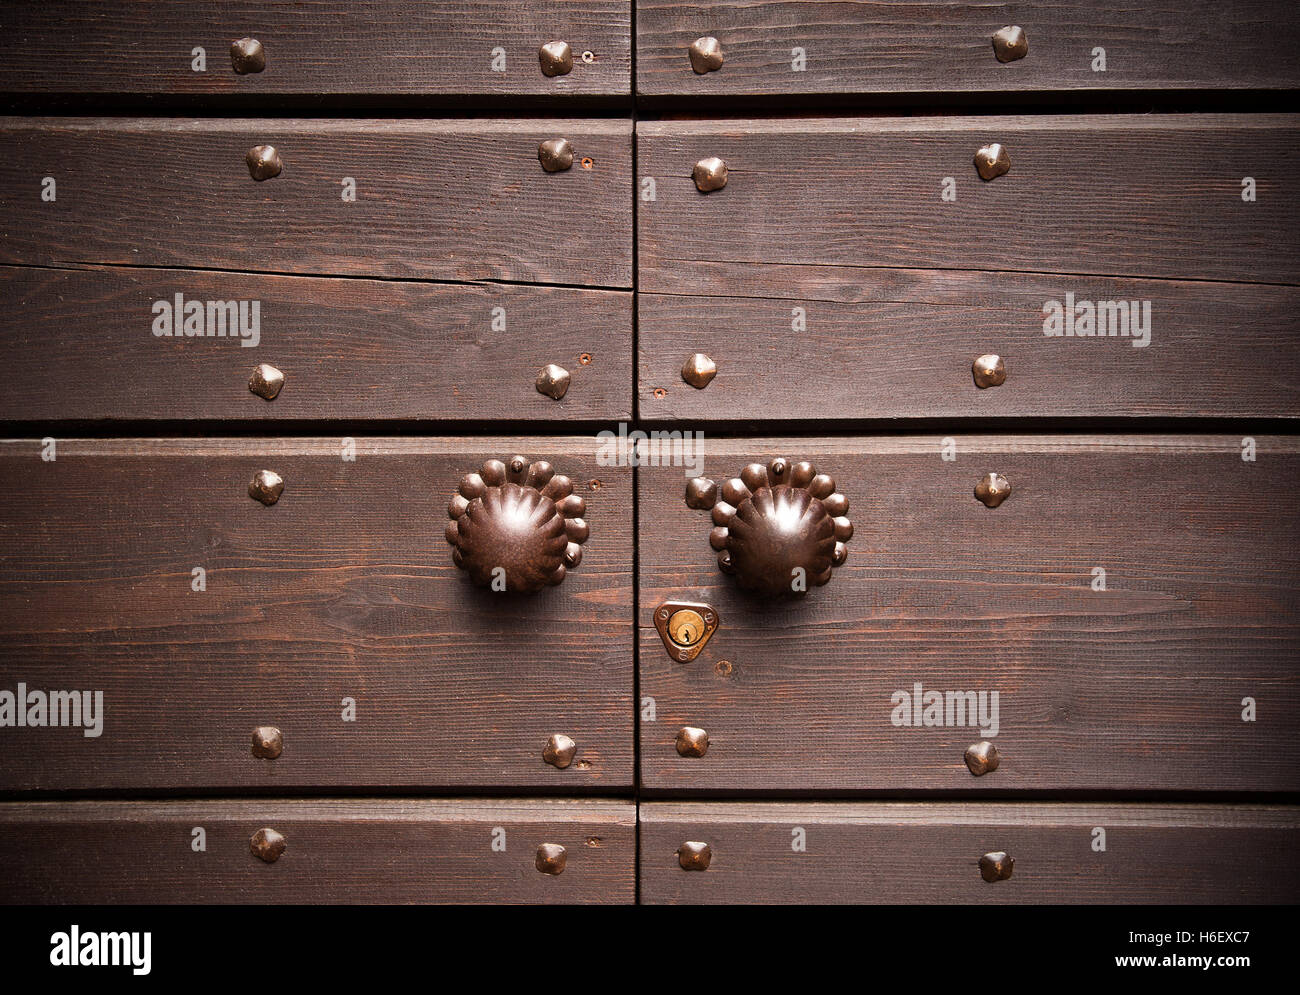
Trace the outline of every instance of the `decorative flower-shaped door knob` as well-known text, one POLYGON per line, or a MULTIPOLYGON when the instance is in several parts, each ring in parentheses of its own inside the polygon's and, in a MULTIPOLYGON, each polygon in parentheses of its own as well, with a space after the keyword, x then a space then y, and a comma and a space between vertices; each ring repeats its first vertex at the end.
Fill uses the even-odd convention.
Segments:
POLYGON ((812 586, 822 586, 830 580, 833 568, 844 563, 853 528, 847 516, 848 502, 831 477, 818 473, 812 463, 778 459, 765 466, 754 462, 719 487, 711 480, 696 477, 687 484, 686 503, 694 509, 711 509, 714 525, 709 542, 718 553, 718 563, 723 572, 734 575, 740 587, 765 597, 800 597, 812 586))
POLYGON ((449 505, 449 522, 446 532, 456 566, 465 570, 475 584, 501 591, 532 593, 563 581, 567 570, 578 567, 589 529, 584 519, 585 501, 575 493, 570 478, 555 473, 550 463, 515 456, 506 462, 489 459, 478 473, 467 474, 449 505))

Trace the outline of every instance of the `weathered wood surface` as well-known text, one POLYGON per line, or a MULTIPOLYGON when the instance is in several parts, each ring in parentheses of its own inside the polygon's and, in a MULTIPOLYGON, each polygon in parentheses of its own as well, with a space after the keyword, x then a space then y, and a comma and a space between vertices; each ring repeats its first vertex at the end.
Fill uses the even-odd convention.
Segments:
POLYGON ((0 122, 0 263, 36 265, 97 264, 461 281, 497 280, 620 288, 631 287, 631 124, 622 120, 378 120, 6 118, 0 122), (552 138, 569 138, 578 160, 568 172, 546 173, 538 162, 538 144, 552 138), (252 179, 245 158, 251 147, 273 145, 283 158, 281 175, 260 182, 252 179), (56 201, 41 199, 46 176, 55 178, 56 201), (355 201, 344 200, 346 177, 355 180, 355 201))
POLYGON ((1300 893, 1300 816, 1293 807, 1126 804, 896 803, 651 803, 640 806, 641 900, 652 903, 1108 904, 1213 904, 1292 903, 1300 893), (686 840, 710 843, 712 859, 706 872, 685 872, 678 865, 676 849, 686 840), (1016 860, 1011 878, 990 883, 982 880, 977 862, 984 853, 1001 850, 1016 860), (795 851, 796 827, 802 830, 807 850, 795 851), (1104 851, 1095 850, 1097 828, 1105 829, 1104 851))
POLYGON ((1145 280, 949 270, 879 269, 866 282, 849 277, 806 289, 804 296, 766 295, 761 272, 742 278, 722 297, 712 287, 696 296, 642 293, 638 298, 640 412, 648 419, 685 419, 691 422, 780 419, 1098 417, 1299 417, 1300 413, 1300 342, 1295 314, 1300 311, 1300 290, 1290 287, 1173 280, 1145 280), (1144 335, 1095 337, 1046 336, 1044 305, 1053 300, 1066 307, 1066 291, 1091 307, 1105 300, 1151 304, 1144 335), (979 389, 972 378, 972 360, 988 352, 1003 357, 1007 382, 998 388, 979 389), (696 390, 681 380, 682 365, 696 351, 713 358, 719 372, 705 390, 696 390))
POLYGON ((0 689, 104 691, 102 734, 88 738, 80 728, 1 728, 0 788, 13 790, 256 789, 389 786, 566 791, 625 788, 632 783, 631 472, 597 463, 595 438, 361 439, 353 462, 342 459, 346 439, 58 440, 55 461, 44 462, 39 440, 0 443, 0 689), (465 474, 515 454, 551 461, 585 500, 591 532, 581 563, 558 587, 519 597, 474 587, 454 563, 444 535, 448 502, 465 474), (247 495, 250 478, 264 468, 280 473, 286 486, 278 504, 265 508, 247 495), (542 751, 551 733, 569 734, 579 746, 573 765, 563 771, 543 763, 542 751), (282 729, 285 749, 276 761, 251 754, 252 731, 266 724, 282 729), (195 567, 205 569, 206 591, 194 591, 195 567), (356 721, 343 721, 346 697, 356 702, 356 721))
POLYGON ((1259 0, 1238 0, 1229 5, 1203 0, 1165 0, 1137 5, 1107 0, 984 4, 951 0, 925 3, 893 0, 865 4, 840 0, 747 0, 737 3, 700 5, 679 0, 637 0, 637 92, 657 96, 745 96, 942 93, 1002 94, 1033 91, 1187 89, 1293 89, 1300 85, 1300 19, 1293 4, 1259 0), (688 60, 688 47, 698 36, 716 36, 726 59, 720 70, 696 76, 688 60), (991 36, 1007 24, 1023 27, 1029 44, 1026 58, 1003 64, 995 58, 991 36), (795 71, 796 48, 804 50, 804 69, 795 71), (1100 72, 1097 49, 1105 49, 1105 70, 1100 72))
POLYGON ((632 300, 629 292, 486 283, 453 284, 114 267, 57 268, 0 266, 0 363, 7 372, 7 386, 0 398, 0 419, 48 423, 66 419, 349 419, 436 419, 444 421, 491 419, 628 419, 631 411, 632 300), (159 336, 155 331, 157 301, 173 307, 178 292, 187 301, 258 301, 257 336, 159 336), (285 373, 285 386, 271 404, 249 392, 251 370, 265 361, 285 373), (559 403, 534 389, 537 372, 552 361, 571 371, 572 385, 559 403))
POLYGON ((73 0, 21 1, 0 8, 0 92, 121 95, 160 94, 215 98, 296 95, 311 97, 419 95, 472 98, 525 95, 555 98, 630 94, 630 5, 629 0, 548 0, 541 4, 491 0, 459 0, 454 4, 385 0, 301 3, 283 0, 164 3, 118 0, 110 4, 90 4, 73 0), (267 65, 261 73, 234 73, 229 52, 232 40, 253 36, 263 44, 267 65), (548 79, 539 68, 538 47, 553 40, 568 41, 575 55, 573 72, 548 79), (193 67, 195 46, 205 49, 206 70, 198 73, 193 67), (497 48, 505 50, 504 71, 493 71, 497 48), (593 53, 591 63, 580 58, 584 50, 593 53))
POLYGON ((0 904, 214 904, 631 903, 634 897, 635 807, 630 802, 547 800, 297 800, 266 799, 145 802, 45 802, 0 804, 0 904), (286 838, 286 851, 271 865, 250 853, 249 837, 266 826, 286 838), (533 864, 540 843, 564 845, 567 865, 560 875, 540 874, 533 864), (193 850, 195 827, 204 829, 206 850, 193 850), (504 850, 493 850, 494 838, 504 842, 504 850))
POLYGON ((941 438, 709 439, 703 449, 702 473, 720 483, 749 463, 782 456, 813 461, 848 496, 855 533, 829 584, 792 603, 755 602, 720 571, 709 543, 710 515, 686 508, 681 466, 642 466, 639 481, 641 772, 643 786, 656 791, 948 791, 968 794, 1016 791, 1279 792, 1300 790, 1291 750, 1300 730, 1300 526, 1294 512, 1300 450, 1294 438, 1258 437, 1254 462, 1243 461, 1242 437, 955 436, 955 461, 943 460, 941 438), (898 691, 913 696, 917 682, 927 691, 948 691, 998 692, 998 729, 988 736, 980 724, 894 725, 898 691), (652 623, 655 607, 668 599, 705 602, 717 609, 721 626, 694 662, 671 660, 652 623), (962 760, 966 747, 987 737, 1002 754, 999 770, 974 778, 962 760), (972 496, 976 483, 988 472, 1003 473, 1013 488, 1006 502, 990 510, 972 496), (686 724, 707 730, 710 745, 704 758, 683 758, 674 749, 677 730, 686 724), (1246 698, 1255 700, 1255 721, 1243 721, 1246 698), (645 699, 654 701, 654 722, 645 719, 645 699))
POLYGON ((685 295, 886 300, 895 269, 1030 273, 1026 281, 1057 276, 1061 293, 1073 289, 1067 279, 1100 276, 1300 285, 1299 118, 1289 115, 1233 115, 1053 116, 640 122, 637 143, 637 174, 655 180, 655 201, 642 200, 637 214, 640 291, 685 295), (730 169, 725 189, 702 195, 691 180, 693 165, 704 156, 720 156, 730 169), (1010 156, 1010 172, 989 181, 980 180, 972 160, 978 148, 1000 142, 1010 156), (1243 201, 1245 178, 1255 180, 1255 202, 1243 201), (952 178, 956 200, 943 201, 945 178, 952 178))

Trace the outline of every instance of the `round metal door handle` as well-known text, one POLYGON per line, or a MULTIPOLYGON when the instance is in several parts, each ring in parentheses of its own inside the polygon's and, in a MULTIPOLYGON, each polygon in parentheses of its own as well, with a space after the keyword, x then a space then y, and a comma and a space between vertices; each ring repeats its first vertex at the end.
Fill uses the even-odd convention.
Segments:
POLYGON ((714 525, 709 542, 717 552, 721 571, 733 575, 741 588, 764 597, 802 597, 811 586, 825 585, 831 578, 833 568, 844 564, 853 527, 847 516, 848 501, 829 476, 818 473, 813 463, 777 458, 766 466, 754 462, 720 486, 704 478, 693 478, 686 487, 686 502, 690 508, 711 510, 714 525))
POLYGON ((563 581, 567 571, 580 565, 583 545, 589 534, 583 497, 574 494, 571 479, 556 473, 550 463, 515 456, 507 461, 488 459, 479 472, 466 475, 450 503, 446 537, 453 549, 453 560, 477 585, 505 592, 533 593, 563 581))

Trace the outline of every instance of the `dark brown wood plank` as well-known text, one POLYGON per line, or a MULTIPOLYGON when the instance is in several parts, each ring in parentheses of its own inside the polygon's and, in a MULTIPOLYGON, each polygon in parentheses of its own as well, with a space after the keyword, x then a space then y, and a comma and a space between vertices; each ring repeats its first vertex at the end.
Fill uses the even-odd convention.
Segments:
POLYGON ((630 3, 626 0, 548 0, 540 5, 500 0, 460 0, 450 5, 400 0, 313 0, 311 4, 281 0, 163 3, 121 0, 106 5, 64 0, 6 2, 0 13, 0 93, 172 94, 201 97, 275 95, 437 95, 459 97, 626 95, 630 90, 630 3), (229 52, 232 40, 252 36, 262 43, 267 64, 261 73, 234 73, 229 52), (556 39, 570 43, 575 64, 570 74, 548 78, 540 70, 538 47, 556 39), (205 48, 206 71, 193 69, 195 45, 205 48), (505 51, 504 72, 492 69, 497 47, 505 51), (590 63, 580 58, 584 50, 593 54, 590 63))
POLYGON ((0 316, 0 363, 8 372, 8 387, 0 399, 0 418, 13 420, 110 419, 626 419, 631 416, 631 293, 490 283, 456 284, 280 276, 190 270, 102 267, 68 269, 0 266, 0 298, 9 303, 0 316), (155 334, 157 301, 173 307, 176 293, 188 301, 258 301, 257 334, 216 337, 155 334), (286 381, 279 395, 270 403, 249 392, 251 370, 264 361, 283 371, 286 381), (572 386, 558 403, 534 389, 538 370, 554 362, 571 371, 572 386))
POLYGON ((103 729, 95 738, 76 728, 1 728, 0 789, 231 789, 393 785, 570 791, 627 787, 632 780, 631 472, 598 463, 595 438, 359 439, 353 462, 342 459, 346 439, 58 440, 55 461, 43 462, 39 440, 0 443, 0 689, 104 691, 103 729), (559 585, 527 597, 476 588, 454 564, 444 534, 449 500, 464 475, 515 453, 552 462, 584 499, 591 533, 580 565, 559 585), (286 486, 278 504, 265 508, 247 495, 250 478, 264 468, 280 473, 286 486), (575 762, 563 771, 543 762, 542 751, 552 733, 569 734, 579 746, 575 762), (251 754, 252 731, 265 724, 282 729, 285 749, 276 761, 251 754), (193 591, 193 568, 206 570, 206 591, 193 591), (356 721, 343 721, 344 697, 356 700, 356 721))
POLYGON ((760 267, 721 290, 712 286, 698 296, 640 294, 638 300, 640 410, 644 417, 707 421, 730 420, 941 417, 1300 416, 1300 343, 1294 315, 1300 310, 1300 291, 1293 287, 1164 280, 1143 280, 950 270, 879 269, 866 282, 827 266, 822 281, 800 297, 766 296, 769 267, 760 267), (1065 309, 1067 291, 1079 302, 1122 301, 1151 306, 1141 334, 1089 337, 1048 336, 1044 331, 1046 303, 1056 301, 1065 309), (1002 356, 1008 380, 998 388, 979 389, 972 376, 972 360, 988 352, 1002 356), (696 351, 708 354, 719 370, 705 390, 694 389, 681 380, 682 365, 696 351))
POLYGON ((7 118, 0 121, 0 262, 15 264, 81 263, 465 281, 496 280, 622 288, 631 286, 630 122, 615 120, 314 120, 7 118), (547 174, 538 161, 539 141, 568 137, 578 158, 591 158, 591 167, 547 174), (284 160, 281 175, 259 182, 251 178, 245 159, 250 147, 273 145, 284 160), (57 201, 42 200, 43 177, 56 180, 57 201), (356 180, 356 201, 344 201, 344 178, 356 180))
POLYGON ((1300 24, 1294 5, 1260 0, 1238 0, 1228 7, 1210 0, 1160 0, 1136 5, 1107 0, 984 4, 954 0, 926 3, 892 0, 864 4, 839 0, 750 0, 722 5, 702 5, 675 0, 637 0, 637 89, 642 95, 737 96, 974 92, 983 94, 1065 90, 1294 88, 1300 85, 1300 24), (697 76, 689 63, 688 46, 705 34, 718 38, 726 60, 721 70, 697 76), (992 35, 1006 25, 1019 25, 1028 36, 1028 55, 1019 61, 1000 63, 993 52, 992 35), (794 70, 795 48, 804 50, 805 67, 794 70), (1105 71, 1094 71, 1099 46, 1105 53, 1105 71))
POLYGON ((651 803, 640 806, 641 894, 646 903, 1117 904, 1216 904, 1291 903, 1300 892, 1300 816, 1292 807, 1128 804, 893 803, 651 803), (706 872, 686 872, 680 868, 675 851, 686 840, 709 843, 713 854, 706 872), (990 851, 1004 851, 1015 860, 1011 878, 989 883, 980 878, 979 857, 990 851), (796 829, 802 829, 807 850, 795 851, 796 829), (1104 829, 1104 851, 1095 849, 1097 828, 1104 829))
POLYGON ((954 436, 955 461, 943 460, 941 438, 708 439, 696 468, 720 483, 749 463, 781 456, 812 460, 846 494, 855 531, 846 561, 829 582, 793 604, 755 601, 719 570, 709 542, 710 516, 685 507, 682 466, 644 466, 639 470, 641 773, 646 788, 676 791, 1113 791, 1297 791, 1300 780, 1289 754, 1300 728, 1300 531, 1293 500, 1300 473, 1300 447, 1293 438, 1258 437, 1254 462, 1242 461, 1242 437, 954 436), (998 694, 998 726, 895 724, 896 709, 919 683, 927 691, 998 694), (668 655, 652 623, 656 606, 669 599, 712 604, 721 626, 694 662, 678 663, 668 655), (997 771, 974 778, 962 759, 968 745, 990 738, 1002 756, 997 771), (975 485, 988 472, 1002 473, 1014 489, 1004 504, 990 510, 972 496, 975 485), (688 725, 706 729, 710 747, 703 758, 682 758, 674 747, 677 730, 688 725), (1242 721, 1246 698, 1256 701, 1255 721, 1242 721), (1105 590, 1094 589, 1097 567, 1105 571, 1105 590), (654 701, 654 721, 646 721, 646 697, 654 701))
POLYGON ((639 289, 653 293, 730 295, 732 286, 762 284, 764 296, 816 298, 827 284, 856 283, 870 296, 890 269, 954 269, 1037 274, 1294 284, 1300 283, 1300 204, 1293 193, 1300 175, 1296 116, 1231 115, 1058 116, 953 118, 882 118, 638 123, 639 182, 654 178, 656 200, 641 200, 638 212, 639 289), (720 156, 730 169, 725 189, 702 195, 691 180, 694 163, 706 156, 720 156), (1009 152, 1011 171, 991 181, 981 181, 972 162, 976 150, 995 141, 1009 152), (1242 201, 1244 177, 1256 181, 1256 201, 1242 201), (942 201, 945 177, 954 179, 956 201, 942 201))
POLYGON ((635 807, 631 802, 547 800, 520 801, 383 799, 298 801, 271 799, 143 802, 0 803, 0 904, 218 904, 631 903, 634 897, 635 807), (273 828, 285 837, 286 849, 276 862, 267 864, 250 853, 249 838, 261 828, 273 828), (565 847, 565 869, 558 875, 539 873, 533 865, 538 845, 551 842, 565 847), (195 828, 203 828, 206 850, 194 850, 195 828), (493 850, 494 838, 504 842, 504 850, 493 850))

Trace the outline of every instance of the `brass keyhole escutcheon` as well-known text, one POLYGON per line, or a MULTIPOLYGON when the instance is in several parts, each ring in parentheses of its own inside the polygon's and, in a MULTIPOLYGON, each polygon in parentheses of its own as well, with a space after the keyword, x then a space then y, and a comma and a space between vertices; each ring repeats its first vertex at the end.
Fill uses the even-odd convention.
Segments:
POLYGON ((683 609, 674 613, 670 618, 668 626, 670 636, 673 642, 682 646, 692 646, 702 638, 705 630, 704 620, 698 612, 690 609, 683 609))
POLYGON ((677 602, 667 602, 657 607, 654 614, 654 621, 669 656, 679 662, 689 662, 696 657, 718 627, 719 619, 717 612, 708 604, 677 602))

